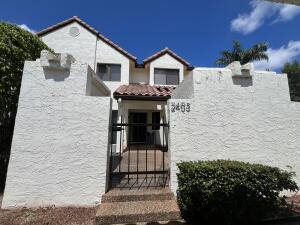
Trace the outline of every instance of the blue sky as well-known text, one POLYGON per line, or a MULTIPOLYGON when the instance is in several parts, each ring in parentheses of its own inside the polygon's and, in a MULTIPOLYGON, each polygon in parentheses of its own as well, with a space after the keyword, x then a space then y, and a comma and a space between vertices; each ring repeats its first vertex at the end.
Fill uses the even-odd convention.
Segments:
POLYGON ((300 7, 288 5, 255 1, 239 0, 214 1, 208 0, 142 0, 125 0, 69 1, 35 1, 31 0, 23 1, 9 0, 1 2, 0 12, 0 20, 9 21, 37 31, 73 16, 77 15, 107 37, 135 56, 141 61, 164 47, 168 47, 196 66, 214 66, 214 62, 219 56, 221 50, 230 48, 233 40, 239 40, 247 47, 258 42, 265 41, 269 43, 270 62, 256 63, 260 69, 268 68, 275 70, 280 70, 282 64, 288 60, 300 59, 300 7))

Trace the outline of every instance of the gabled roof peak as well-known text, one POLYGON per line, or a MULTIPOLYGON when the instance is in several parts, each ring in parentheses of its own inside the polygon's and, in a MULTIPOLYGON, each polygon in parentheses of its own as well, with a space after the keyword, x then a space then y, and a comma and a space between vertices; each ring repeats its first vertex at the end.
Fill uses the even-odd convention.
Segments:
POLYGON ((167 47, 165 47, 165 48, 157 52, 144 60, 143 59, 143 63, 144 65, 151 62, 152 61, 160 57, 165 54, 169 54, 170 55, 177 60, 189 68, 190 68, 194 67, 187 61, 178 55, 173 51, 167 47))
POLYGON ((82 26, 95 35, 100 39, 115 49, 128 58, 134 61, 137 67, 143 67, 148 63, 156 59, 165 54, 168 54, 183 64, 189 69, 193 69, 193 66, 188 62, 186 60, 179 56, 173 51, 167 47, 166 47, 158 52, 149 57, 144 60, 143 59, 143 64, 138 64, 137 62, 137 58, 133 55, 126 51, 116 44, 114 43, 99 32, 94 28, 85 22, 78 16, 74 16, 70 18, 56 24, 40 31, 36 33, 40 37, 45 35, 60 28, 72 23, 75 22, 79 23, 82 26))
POLYGON ((100 39, 118 51, 125 56, 132 60, 136 61, 137 58, 128 52, 123 49, 119 46, 107 38, 99 32, 97 30, 86 23, 81 19, 77 16, 74 16, 70 18, 63 21, 38 32, 37 33, 38 36, 43 36, 62 27, 71 23, 76 22, 78 23, 95 35, 100 39))

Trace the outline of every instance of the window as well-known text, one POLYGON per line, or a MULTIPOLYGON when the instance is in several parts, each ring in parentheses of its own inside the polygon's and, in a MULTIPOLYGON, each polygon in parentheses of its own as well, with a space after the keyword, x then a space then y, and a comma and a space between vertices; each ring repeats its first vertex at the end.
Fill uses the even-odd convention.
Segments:
POLYGON ((175 69, 154 69, 154 82, 155 84, 168 85, 178 85, 179 83, 179 70, 175 69))
MULTIPOLYGON (((118 110, 112 110, 112 123, 114 124, 118 122, 118 110)), ((116 144, 117 138, 117 132, 113 132, 113 134, 111 142, 112 144, 116 144)))
POLYGON ((159 126, 160 122, 160 112, 152 112, 152 130, 159 130, 160 128, 160 124, 159 126))
POLYGON ((102 64, 98 64, 97 73, 101 80, 106 81, 121 81, 121 65, 119 64, 104 64, 100 63, 102 64))

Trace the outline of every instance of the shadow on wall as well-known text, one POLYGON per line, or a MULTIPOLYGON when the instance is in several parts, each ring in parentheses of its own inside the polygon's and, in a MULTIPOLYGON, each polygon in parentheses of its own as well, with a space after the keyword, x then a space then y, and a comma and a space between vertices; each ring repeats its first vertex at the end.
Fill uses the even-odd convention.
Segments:
POLYGON ((253 82, 252 77, 246 77, 248 78, 242 77, 232 77, 233 83, 234 85, 238 85, 242 87, 248 87, 253 85, 253 82))
POLYGON ((50 79, 54 79, 53 80, 58 82, 63 81, 68 77, 70 76, 70 70, 61 70, 58 74, 58 71, 54 70, 50 70, 43 68, 44 73, 45 77, 46 80, 50 79))

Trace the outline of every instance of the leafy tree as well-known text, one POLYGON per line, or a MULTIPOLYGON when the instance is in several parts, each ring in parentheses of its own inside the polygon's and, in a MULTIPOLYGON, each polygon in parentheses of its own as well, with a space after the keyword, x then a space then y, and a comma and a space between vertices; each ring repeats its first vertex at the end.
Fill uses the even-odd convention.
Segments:
POLYGON ((235 61, 240 61, 241 64, 246 64, 246 63, 254 61, 267 60, 269 59, 267 53, 266 55, 267 48, 268 50, 268 45, 264 42, 253 45, 251 48, 247 49, 243 48, 243 47, 239 41, 233 41, 233 46, 232 50, 225 50, 221 52, 221 56, 216 62, 216 64, 222 66, 226 66, 235 61))
POLYGON ((283 73, 287 73, 288 77, 290 92, 291 100, 294 101, 300 101, 300 64, 299 62, 295 60, 296 61, 286 63, 283 68, 282 71, 283 73))
POLYGON ((0 22, 0 192, 3 187, 5 182, 6 173, 10 151, 11 142, 13 133, 14 125, 18 102, 18 98, 20 89, 24 63, 25 60, 36 60, 40 55, 41 50, 45 49, 49 49, 37 36, 25 30, 18 27, 17 25, 5 22, 0 22))

